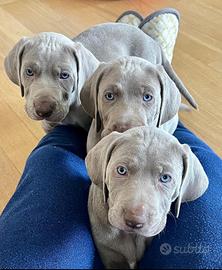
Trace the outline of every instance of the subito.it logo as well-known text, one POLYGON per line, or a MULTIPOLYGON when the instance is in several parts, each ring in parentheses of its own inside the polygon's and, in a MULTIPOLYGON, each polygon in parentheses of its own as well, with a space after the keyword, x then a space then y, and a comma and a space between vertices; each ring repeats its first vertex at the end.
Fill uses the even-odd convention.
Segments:
POLYGON ((160 250, 161 254, 165 255, 169 255, 172 251, 172 249, 171 245, 167 243, 163 243, 162 245, 161 243, 160 250))

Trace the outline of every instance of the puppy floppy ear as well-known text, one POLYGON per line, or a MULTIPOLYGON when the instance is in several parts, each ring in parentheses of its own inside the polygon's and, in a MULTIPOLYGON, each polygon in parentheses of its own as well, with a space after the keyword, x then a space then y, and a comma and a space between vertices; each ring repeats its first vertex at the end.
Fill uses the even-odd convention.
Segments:
POLYGON ((108 135, 105 137, 90 150, 87 155, 85 161, 88 173, 90 178, 93 183, 103 189, 104 199, 105 203, 107 200, 107 188, 105 183, 106 177, 106 171, 111 155, 119 140, 123 135, 120 133, 116 132, 112 132, 112 133, 108 135))
POLYGON ((98 133, 101 128, 101 121, 100 116, 98 110, 98 98, 99 86, 102 79, 104 70, 106 65, 107 64, 103 63, 99 65, 99 66, 93 74, 85 83, 80 94, 80 97, 81 103, 84 109, 91 117, 95 119, 96 125, 96 130, 98 133))
POLYGON ((79 42, 74 42, 73 48, 75 60, 76 61, 77 71, 76 85, 77 85, 76 89, 80 92, 86 80, 91 76, 98 66, 99 64, 99 62, 95 56, 79 42))
POLYGON ((28 43, 29 39, 25 37, 23 37, 13 48, 6 57, 4 63, 4 65, 6 73, 11 81, 21 87, 21 95, 23 98, 24 94, 24 88, 21 82, 21 74, 22 57, 25 47, 26 44, 28 43))
POLYGON ((185 145, 182 145, 184 151, 183 160, 183 165, 184 167, 182 180, 179 192, 179 195, 177 199, 175 207, 176 207, 176 217, 180 216, 179 215, 181 203, 189 201, 192 201, 202 196, 208 187, 208 182, 209 184, 208 178, 200 162, 196 156, 193 153, 188 145, 184 144, 185 145))
POLYGON ((170 78, 161 64, 157 66, 158 71, 159 79, 161 87, 161 102, 159 116, 157 127, 159 127, 166 122, 174 117, 179 110, 179 109, 181 102, 181 96, 179 91, 175 84, 170 78))

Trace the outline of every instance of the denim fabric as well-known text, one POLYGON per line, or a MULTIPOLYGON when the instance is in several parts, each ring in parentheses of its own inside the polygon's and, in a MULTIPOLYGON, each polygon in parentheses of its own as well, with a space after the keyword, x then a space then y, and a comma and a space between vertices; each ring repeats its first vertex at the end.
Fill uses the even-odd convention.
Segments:
MULTIPOLYGON (((14 194, 4 210, 0 218, 0 268, 64 268, 85 268, 101 268, 102 266, 94 245, 91 234, 87 211, 87 200, 90 181, 87 174, 84 162, 86 138, 86 134, 82 129, 66 126, 59 126, 43 138, 28 158, 22 177, 14 194)), ((205 195, 196 201, 182 205, 179 219, 175 220, 169 216, 165 231, 155 238, 151 246, 147 251, 140 264, 140 268, 222 268, 222 160, 205 144, 183 126, 180 124, 174 134, 181 142, 189 144, 192 148, 193 152, 197 155, 205 169, 210 181, 209 188, 205 195)))

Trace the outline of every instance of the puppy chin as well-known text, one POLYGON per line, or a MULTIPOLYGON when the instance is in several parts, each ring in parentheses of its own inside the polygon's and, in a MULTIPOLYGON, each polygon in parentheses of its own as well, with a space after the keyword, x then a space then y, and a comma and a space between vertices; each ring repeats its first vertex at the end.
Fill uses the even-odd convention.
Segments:
POLYGON ((65 118, 67 116, 68 112, 66 113, 61 113, 63 114, 59 113, 59 114, 55 112, 49 117, 44 118, 44 120, 51 122, 57 123, 62 122, 65 118))
POLYGON ((145 227, 140 231, 137 233, 145 237, 153 237, 157 235, 162 231, 163 231, 166 225, 166 218, 163 219, 161 219, 160 223, 156 225, 155 225, 150 228, 150 226, 147 226, 145 227))

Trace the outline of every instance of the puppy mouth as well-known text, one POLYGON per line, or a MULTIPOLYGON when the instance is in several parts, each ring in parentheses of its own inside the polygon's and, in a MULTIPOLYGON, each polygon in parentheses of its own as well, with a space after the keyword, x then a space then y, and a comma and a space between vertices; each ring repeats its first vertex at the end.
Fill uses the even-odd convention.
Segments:
POLYGON ((158 234, 162 231, 165 226, 163 228, 162 225, 162 220, 160 223, 147 229, 142 227, 141 228, 137 228, 133 229, 132 227, 132 229, 127 227, 122 230, 126 232, 129 233, 134 233, 139 234, 143 236, 150 237, 152 237, 158 234))
POLYGON ((159 234, 165 227, 166 223, 166 217, 162 217, 159 221, 160 222, 155 222, 155 223, 151 225, 147 224, 143 224, 145 225, 137 228, 131 228, 126 225, 124 221, 120 222, 121 223, 114 221, 118 218, 117 217, 113 217, 113 218, 109 216, 108 219, 110 224, 114 227, 126 233, 133 234, 137 234, 146 237, 152 237, 159 234))
POLYGON ((67 114, 68 113, 64 114, 63 113, 61 114, 58 112, 53 112, 55 113, 51 113, 53 114, 49 116, 44 116, 42 120, 46 120, 46 121, 58 123, 58 122, 62 122, 65 118, 67 114))
POLYGON ((133 229, 123 226, 126 228, 120 230, 130 234, 137 234, 146 237, 153 237, 157 235, 163 230, 165 226, 165 222, 161 219, 160 223, 158 224, 156 224, 150 228, 139 228, 133 229))
POLYGON ((25 110, 28 116, 33 120, 39 121, 44 120, 51 122, 55 122, 56 123, 60 122, 64 120, 68 113, 68 109, 67 112, 62 110, 56 110, 51 113, 47 114, 47 112, 45 115, 41 116, 36 113, 34 109, 28 109, 26 105, 25 107, 25 110))
POLYGON ((146 231, 148 232, 144 231, 144 233, 140 234, 146 237, 153 237, 157 235, 165 228, 166 224, 166 220, 163 218, 162 218, 159 223, 160 224, 158 224, 154 226, 152 226, 152 230, 146 231))

